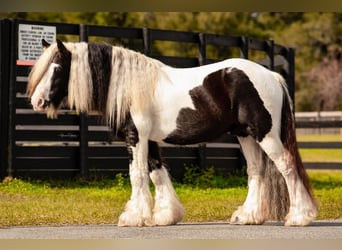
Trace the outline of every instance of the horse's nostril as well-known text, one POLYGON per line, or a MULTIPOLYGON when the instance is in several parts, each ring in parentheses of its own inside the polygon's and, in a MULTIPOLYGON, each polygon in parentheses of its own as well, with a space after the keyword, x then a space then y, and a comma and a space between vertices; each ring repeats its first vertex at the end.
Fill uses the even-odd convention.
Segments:
POLYGON ((39 98, 37 105, 39 107, 43 107, 45 103, 44 99, 43 98, 39 98))

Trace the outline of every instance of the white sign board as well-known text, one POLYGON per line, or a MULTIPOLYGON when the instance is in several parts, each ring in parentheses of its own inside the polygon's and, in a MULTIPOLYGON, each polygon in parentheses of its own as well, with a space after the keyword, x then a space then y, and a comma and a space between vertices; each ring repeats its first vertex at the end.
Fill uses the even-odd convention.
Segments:
POLYGON ((18 31, 18 59, 28 61, 36 61, 43 52, 41 39, 45 39, 47 42, 52 43, 56 41, 56 27, 54 26, 32 25, 28 24, 19 24, 18 31))

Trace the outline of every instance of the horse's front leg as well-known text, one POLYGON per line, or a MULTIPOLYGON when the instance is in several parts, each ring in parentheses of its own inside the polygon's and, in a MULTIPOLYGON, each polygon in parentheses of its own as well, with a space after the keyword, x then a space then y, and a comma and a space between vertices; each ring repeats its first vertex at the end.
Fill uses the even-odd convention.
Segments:
POLYGON ((152 181, 155 186, 155 202, 153 210, 153 223, 156 225, 170 225, 175 224, 180 221, 184 218, 185 211, 181 203, 178 198, 174 189, 167 170, 163 164, 158 143, 151 141, 149 143, 149 161, 150 177, 152 181))
POLYGON ((135 128, 127 133, 126 138, 127 146, 130 160, 129 171, 132 190, 131 196, 129 200, 126 205, 125 210, 119 217, 118 226, 152 226, 152 198, 149 187, 149 174, 147 161, 148 153, 148 141, 138 136, 138 133, 135 128))

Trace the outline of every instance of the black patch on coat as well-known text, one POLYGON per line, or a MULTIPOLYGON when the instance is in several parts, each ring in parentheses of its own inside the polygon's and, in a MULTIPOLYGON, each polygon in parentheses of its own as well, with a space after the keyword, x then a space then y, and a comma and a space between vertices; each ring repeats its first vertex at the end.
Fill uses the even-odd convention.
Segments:
POLYGON ((149 172, 151 172, 156 169, 160 169, 162 167, 163 163, 160 149, 158 145, 155 141, 149 141, 148 144, 148 160, 149 172))
POLYGON ((91 73, 93 85, 93 109, 100 111, 105 111, 110 80, 111 75, 112 45, 93 43, 88 43, 88 57, 91 73))
POLYGON ((113 127, 113 131, 117 131, 116 132, 117 135, 120 139, 125 140, 127 147, 128 155, 130 163, 133 161, 133 155, 132 148, 130 147, 135 147, 136 145, 139 141, 139 137, 137 129, 132 119, 130 114, 128 114, 124 123, 122 123, 121 127, 117 129, 118 128, 113 127))
MULTIPOLYGON (((127 147, 128 155, 130 164, 133 160, 133 156, 132 147, 135 147, 136 145, 139 141, 139 135, 136 127, 132 119, 130 114, 128 114, 125 121, 122 125, 117 131, 115 127, 113 130, 118 132, 117 133, 117 135, 120 139, 125 140, 127 147)), ((163 163, 161 152, 161 151, 158 145, 155 141, 148 141, 148 162, 149 172, 151 172, 156 169, 160 169, 162 167, 163 163)))
POLYGON ((49 101, 46 100, 48 105, 53 105, 56 110, 59 107, 62 101, 68 94, 68 85, 70 72, 71 58, 71 52, 67 50, 61 42, 59 43, 58 50, 52 59, 52 63, 58 64, 59 66, 55 68, 51 80, 51 86, 49 94, 49 101))
POLYGON ((177 128, 163 140, 168 143, 184 145, 210 141, 228 132, 234 135, 243 136, 250 135, 260 142, 270 130, 272 126, 272 121, 271 116, 264 106, 263 102, 253 84, 245 73, 241 70, 234 68, 225 68, 209 74, 204 80, 202 85, 190 90, 189 94, 192 98, 195 109, 187 108, 180 109, 177 119, 177 128))

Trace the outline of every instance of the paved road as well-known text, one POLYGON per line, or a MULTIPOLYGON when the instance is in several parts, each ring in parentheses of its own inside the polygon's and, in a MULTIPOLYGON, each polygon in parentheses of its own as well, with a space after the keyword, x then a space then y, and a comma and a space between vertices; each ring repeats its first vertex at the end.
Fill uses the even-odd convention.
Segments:
POLYGON ((232 225, 225 223, 199 223, 189 224, 181 223, 174 226, 133 228, 125 227, 118 227, 115 225, 100 225, 64 226, 18 227, 0 228, 0 239, 338 239, 342 240, 342 220, 336 220, 334 221, 317 221, 306 227, 284 227, 280 222, 268 222, 263 225, 258 226, 252 225, 248 226, 232 225))

